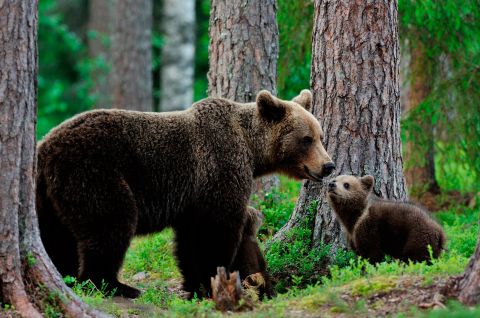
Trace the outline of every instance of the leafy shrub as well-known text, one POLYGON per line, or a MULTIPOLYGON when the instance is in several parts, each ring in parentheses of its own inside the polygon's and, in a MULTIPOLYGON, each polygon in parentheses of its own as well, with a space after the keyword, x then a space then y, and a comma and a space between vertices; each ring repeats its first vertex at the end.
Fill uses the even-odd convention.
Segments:
MULTIPOLYGON (((284 242, 274 241, 266 253, 266 257, 270 272, 274 278, 278 282, 277 291, 284 291, 286 287, 290 286, 303 287, 308 284, 314 284, 320 277, 329 274, 325 269, 326 262, 329 261, 332 254, 332 250, 330 245, 320 244, 320 246, 313 246, 312 238, 313 234, 313 229, 309 226, 316 210, 316 202, 308 209, 308 214, 303 223, 290 230, 286 235, 286 239, 284 242)), ((353 253, 349 251, 339 250, 335 255, 335 264, 340 267, 347 265, 351 259, 355 257, 353 253)))

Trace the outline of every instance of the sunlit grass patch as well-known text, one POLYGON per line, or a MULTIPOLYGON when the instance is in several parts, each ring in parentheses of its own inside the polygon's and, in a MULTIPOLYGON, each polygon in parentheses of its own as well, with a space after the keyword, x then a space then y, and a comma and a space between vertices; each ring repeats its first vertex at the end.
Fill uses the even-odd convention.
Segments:
POLYGON ((173 256, 174 238, 173 232, 171 229, 167 229, 159 233, 142 237, 135 238, 132 243, 126 255, 123 271, 123 276, 129 278, 139 272, 147 272, 148 275, 154 278, 160 278, 165 281, 173 279, 180 279, 180 275, 173 256))

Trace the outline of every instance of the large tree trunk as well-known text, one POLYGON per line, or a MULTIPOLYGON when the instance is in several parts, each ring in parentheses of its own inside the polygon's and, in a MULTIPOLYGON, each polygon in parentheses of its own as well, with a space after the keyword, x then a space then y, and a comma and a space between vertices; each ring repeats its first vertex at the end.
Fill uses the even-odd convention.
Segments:
POLYGON ((417 107, 430 93, 432 89, 428 59, 420 41, 409 45, 411 54, 409 69, 410 88, 408 91, 408 96, 404 105, 406 116, 414 116, 415 126, 408 131, 410 135, 405 150, 405 175, 408 186, 413 194, 419 195, 425 191, 435 193, 439 193, 439 187, 435 177, 434 150, 434 128, 428 114, 419 116, 417 107))
POLYGON ((93 83, 92 93, 96 100, 96 108, 108 108, 112 107, 112 55, 111 47, 115 22, 115 0, 89 0, 88 47, 90 58, 95 59, 99 65, 91 75, 93 83))
POLYGON ((40 239, 35 209, 35 134, 36 112, 37 56, 37 1, 21 1, 7 0, 0 4, 0 92, 0 239, 0 302, 11 304, 19 314, 25 317, 42 317, 40 313, 49 302, 68 316, 77 317, 104 316, 90 309, 79 300, 65 284, 45 252, 40 239))
MULTIPOLYGON (((211 5, 209 34, 210 32, 208 86, 208 96, 213 97, 222 97, 241 102, 252 102, 260 89, 266 89, 276 95, 277 66, 278 56, 278 28, 276 20, 276 0, 212 0, 211 5)), ((278 184, 278 177, 264 177, 255 184, 256 192, 260 193, 262 187, 266 192, 278 184)))
POLYGON ((166 111, 181 110, 190 107, 193 101, 194 85, 193 87, 194 77, 195 37, 195 0, 164 0, 163 8, 162 27, 164 38, 164 45, 162 49, 161 68, 161 88, 160 111, 166 111))
MULTIPOLYGON (((336 174, 373 175, 375 179, 374 193, 385 198, 403 200, 407 197, 402 169, 401 143, 400 138, 399 69, 399 50, 397 20, 397 2, 384 0, 360 2, 356 1, 326 1, 316 0, 313 33, 311 82, 314 98, 314 114, 320 122, 325 132, 325 143, 327 151, 336 164, 336 174)), ((318 246, 321 242, 332 245, 334 253, 338 247, 347 247, 337 220, 327 202, 324 184, 310 181, 305 181, 293 214, 288 222, 277 234, 274 239, 279 240, 287 239, 285 234, 299 223, 305 224, 305 220, 311 220, 309 225, 313 230, 313 243, 318 246), (311 218, 306 217, 312 207, 316 207, 315 217, 311 218)))
POLYGON ((129 0, 116 0, 116 22, 112 47, 113 65, 113 107, 118 108, 145 111, 153 111, 152 88, 152 63, 151 40, 152 18, 152 0, 143 0, 139 1, 129 0))

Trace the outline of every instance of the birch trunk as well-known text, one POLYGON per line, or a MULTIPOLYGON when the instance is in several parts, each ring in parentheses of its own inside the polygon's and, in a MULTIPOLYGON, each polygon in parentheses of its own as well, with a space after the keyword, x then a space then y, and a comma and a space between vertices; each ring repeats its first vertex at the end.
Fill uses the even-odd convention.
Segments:
POLYGON ((162 49, 161 68, 161 88, 160 111, 168 111, 181 110, 190 107, 193 102, 194 84, 195 34, 195 0, 164 0, 163 6, 162 29, 164 37, 164 45, 162 49))

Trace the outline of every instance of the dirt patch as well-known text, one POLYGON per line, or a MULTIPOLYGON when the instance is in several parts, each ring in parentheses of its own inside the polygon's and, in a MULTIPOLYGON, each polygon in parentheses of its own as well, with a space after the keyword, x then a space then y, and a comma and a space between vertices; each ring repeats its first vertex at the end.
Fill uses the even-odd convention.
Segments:
POLYGON ((342 286, 333 287, 290 301, 283 316, 304 318, 317 317, 353 317, 357 318, 382 317, 394 317, 403 312, 407 317, 412 316, 419 312, 439 308, 445 308, 445 298, 440 292, 445 285, 447 278, 436 278, 427 285, 422 277, 416 276, 378 276, 370 278, 357 280, 342 286))
POLYGON ((444 308, 444 297, 439 293, 445 284, 446 279, 437 279, 427 286, 421 277, 403 276, 397 280, 396 286, 385 292, 379 292, 369 296, 353 295, 349 292, 343 293, 340 297, 348 304, 354 307, 351 308, 359 307, 359 303, 364 302, 363 307, 358 310, 365 312, 356 313, 356 315, 372 317, 384 317, 407 311, 413 306, 421 309, 444 308))

